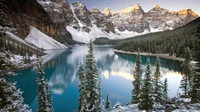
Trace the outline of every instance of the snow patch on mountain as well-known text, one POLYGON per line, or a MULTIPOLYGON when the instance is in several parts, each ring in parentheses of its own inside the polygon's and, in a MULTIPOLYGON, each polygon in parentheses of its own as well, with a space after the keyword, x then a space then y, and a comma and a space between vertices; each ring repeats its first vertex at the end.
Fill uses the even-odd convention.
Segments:
POLYGON ((124 38, 132 37, 141 35, 149 33, 150 32, 146 30, 142 33, 139 33, 131 31, 126 30, 124 31, 120 31, 117 29, 115 29, 115 32, 124 38))
POLYGON ((66 46, 58 42, 45 34, 40 31, 34 27, 31 26, 30 28, 30 32, 29 34, 25 39, 25 41, 38 47, 39 48, 46 49, 44 50, 51 49, 62 49, 67 48, 66 46))
POLYGON ((131 37, 142 35, 152 32, 158 32, 163 30, 155 29, 151 27, 150 32, 147 30, 143 31, 145 32, 139 33, 135 32, 126 30, 124 31, 119 31, 116 27, 115 32, 116 33, 111 32, 107 33, 108 32, 103 31, 95 25, 93 24, 91 28, 89 26, 89 28, 91 31, 89 33, 81 29, 79 30, 76 29, 71 26, 67 26, 66 29, 72 36, 74 40, 85 43, 89 43, 91 39, 92 40, 95 40, 95 38, 106 37, 110 39, 122 39, 126 38, 131 37))
POLYGON ((89 40, 94 40, 96 38, 104 37, 108 37, 110 39, 117 39, 117 37, 119 38, 120 36, 115 34, 111 32, 109 33, 105 32, 100 29, 95 25, 92 25, 91 29, 89 26, 89 28, 91 31, 89 33, 82 30, 77 30, 74 28, 70 26, 68 26, 66 27, 67 31, 71 34, 74 40, 85 43, 89 43, 91 41, 89 40))
POLYGON ((22 39, 14 34, 8 31, 6 33, 10 38, 14 39, 14 40, 24 44, 34 49, 38 49, 37 48, 30 45, 22 39))
MULTIPOLYGON (((71 6, 70 4, 70 8, 72 11, 73 15, 78 22, 78 23, 81 28, 84 26, 80 21, 75 13, 75 9, 72 4, 71 6)), ((79 6, 82 7, 82 5, 79 6)))

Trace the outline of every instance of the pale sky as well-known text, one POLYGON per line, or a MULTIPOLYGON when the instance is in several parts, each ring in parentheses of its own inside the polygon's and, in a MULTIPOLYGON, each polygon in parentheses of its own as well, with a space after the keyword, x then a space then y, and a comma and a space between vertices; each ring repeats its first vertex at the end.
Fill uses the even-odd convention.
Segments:
POLYGON ((145 12, 149 11, 151 9, 157 4, 164 8, 169 9, 171 11, 178 11, 182 9, 189 8, 193 10, 193 11, 199 15, 200 15, 200 0, 68 0, 68 1, 70 4, 76 1, 80 1, 84 2, 89 10, 90 10, 95 7, 99 8, 101 12, 102 11, 107 7, 108 7, 112 10, 110 11, 118 11, 122 9, 130 6, 134 6, 135 4, 139 3, 145 12))

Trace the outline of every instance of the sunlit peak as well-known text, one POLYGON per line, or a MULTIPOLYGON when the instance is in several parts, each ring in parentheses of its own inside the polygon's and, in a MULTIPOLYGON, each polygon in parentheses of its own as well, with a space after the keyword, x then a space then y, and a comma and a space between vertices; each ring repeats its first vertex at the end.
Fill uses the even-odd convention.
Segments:
POLYGON ((138 3, 134 5, 133 8, 136 9, 141 9, 140 3, 139 5, 138 3))
POLYGON ((161 8, 161 5, 160 7, 157 3, 154 8, 159 9, 161 8))
POLYGON ((110 14, 110 8, 106 7, 103 12, 103 13, 107 15, 110 14))
POLYGON ((130 11, 138 10, 142 9, 140 5, 141 4, 135 4, 134 6, 128 7, 120 11, 120 12, 125 13, 132 12, 130 11))

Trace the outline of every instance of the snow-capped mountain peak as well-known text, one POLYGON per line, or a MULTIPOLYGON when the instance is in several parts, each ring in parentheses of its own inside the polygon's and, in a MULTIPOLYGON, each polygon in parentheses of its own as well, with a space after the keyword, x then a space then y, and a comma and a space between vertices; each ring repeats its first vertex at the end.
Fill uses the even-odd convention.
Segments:
POLYGON ((156 9, 160 9, 161 7, 161 6, 157 4, 153 7, 156 9))
POLYGON ((108 15, 111 13, 110 8, 108 7, 106 7, 103 12, 103 14, 108 15))
MULTIPOLYGON (((111 11, 109 7, 105 8, 105 10, 101 13, 98 8, 93 8, 92 10, 88 10, 84 3, 82 2, 75 2, 70 5, 66 2, 65 3, 67 7, 68 6, 65 12, 65 13, 59 15, 65 15, 61 18, 67 18, 66 21, 66 27, 67 31, 71 34, 74 40, 84 42, 86 43, 90 41, 88 40, 100 37, 106 37, 112 39, 116 39, 130 37, 130 36, 142 34, 154 31, 160 31, 177 28, 193 20, 198 17, 193 11, 188 9, 186 10, 182 10, 178 12, 173 11, 169 11, 168 9, 163 8, 159 5, 158 4, 153 7, 150 11, 146 12, 145 13, 139 3, 115 12, 111 11), (67 13, 66 15, 64 14, 67 13)), ((59 16, 58 17, 57 15, 55 20, 59 20, 59 16)), ((59 12, 63 12, 62 10, 58 8, 59 12)), ((53 8, 49 7, 51 8, 44 8, 47 10, 53 8)), ((54 13, 53 12, 52 17, 53 17, 54 13)), ((40 1, 44 1, 42 0, 37 0, 40 1)), ((49 12, 51 11, 46 11, 49 12)))

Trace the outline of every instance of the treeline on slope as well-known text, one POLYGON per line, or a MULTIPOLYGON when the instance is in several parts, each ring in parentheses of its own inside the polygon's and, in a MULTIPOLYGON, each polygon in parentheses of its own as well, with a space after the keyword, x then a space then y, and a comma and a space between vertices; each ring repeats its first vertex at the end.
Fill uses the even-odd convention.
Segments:
POLYGON ((10 9, 0 2, 0 7, 3 7, 1 8, 0 9, 0 55, 0 64, 4 66, 0 67, 0 72, 9 68, 15 68, 10 61, 6 61, 6 60, 10 60, 11 55, 9 54, 14 54, 23 56, 23 60, 25 64, 31 62, 30 59, 30 58, 33 54, 37 55, 37 57, 44 54, 42 50, 42 49, 37 48, 22 42, 20 40, 13 38, 11 38, 13 37, 5 32, 11 31, 12 27, 11 29, 12 24, 11 24, 5 20, 9 20, 9 18, 7 14, 7 12, 8 14, 10 9))
MULTIPOLYGON (((193 51, 194 46, 195 42, 197 38, 196 36, 199 32, 197 32, 197 28, 199 24, 200 26, 200 18, 198 18, 184 26, 181 27, 174 30, 161 32, 153 33, 139 36, 122 40, 121 40, 115 45, 115 49, 134 52, 139 48, 141 52, 155 53, 168 54, 171 56, 173 55, 177 57, 183 57, 184 55, 184 50, 187 46, 188 47, 193 51)), ((192 52, 192 53, 193 54, 194 52, 192 52)))

